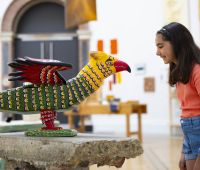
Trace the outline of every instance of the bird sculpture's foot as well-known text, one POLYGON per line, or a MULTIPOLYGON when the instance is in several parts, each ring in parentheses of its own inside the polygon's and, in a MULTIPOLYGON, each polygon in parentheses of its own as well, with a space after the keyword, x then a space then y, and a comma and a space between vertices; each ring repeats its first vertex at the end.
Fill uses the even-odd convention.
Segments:
POLYGON ((37 129, 35 130, 29 130, 25 132, 26 137, 27 136, 38 137, 72 137, 77 136, 77 131, 73 129, 68 129, 52 130, 45 130, 37 129))
POLYGON ((70 137, 77 136, 77 131, 73 129, 63 129, 60 127, 56 127, 54 123, 54 121, 56 117, 56 112, 51 110, 45 110, 41 111, 41 117, 42 123, 46 126, 42 128, 37 130, 29 130, 25 132, 25 135, 28 136, 48 137, 70 137))

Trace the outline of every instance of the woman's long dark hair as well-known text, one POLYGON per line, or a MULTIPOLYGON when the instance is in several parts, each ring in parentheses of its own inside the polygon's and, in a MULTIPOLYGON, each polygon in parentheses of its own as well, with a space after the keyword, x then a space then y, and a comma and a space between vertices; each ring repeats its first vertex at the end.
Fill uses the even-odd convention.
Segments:
POLYGON ((200 50, 198 46, 195 43, 191 34, 187 28, 181 24, 179 23, 173 22, 165 26, 160 30, 156 33, 162 35, 164 40, 170 42, 172 46, 177 62, 176 64, 172 63, 170 63, 169 72, 169 83, 172 87, 173 86, 178 82, 185 84, 189 82, 193 67, 195 63, 199 63, 200 65, 200 50))

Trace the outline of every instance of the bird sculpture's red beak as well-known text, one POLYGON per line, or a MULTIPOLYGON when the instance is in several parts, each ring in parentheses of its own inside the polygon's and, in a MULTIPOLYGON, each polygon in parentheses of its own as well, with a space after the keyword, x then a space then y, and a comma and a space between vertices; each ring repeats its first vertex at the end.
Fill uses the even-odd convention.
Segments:
POLYGON ((125 70, 129 72, 130 74, 131 72, 131 70, 128 64, 120 60, 118 60, 114 62, 114 66, 116 70, 116 72, 125 71, 125 70))

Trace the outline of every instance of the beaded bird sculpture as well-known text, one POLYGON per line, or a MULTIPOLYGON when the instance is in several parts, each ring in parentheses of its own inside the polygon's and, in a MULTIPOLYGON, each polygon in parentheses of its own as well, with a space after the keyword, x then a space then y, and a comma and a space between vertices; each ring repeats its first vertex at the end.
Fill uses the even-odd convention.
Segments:
POLYGON ((49 60, 29 58, 30 57, 20 58, 16 59, 15 62, 8 64, 17 71, 9 74, 11 77, 8 81, 16 81, 29 82, 32 84, 25 85, 15 88, 10 89, 0 92, 0 111, 5 112, 11 113, 26 114, 32 114, 40 112, 42 123, 46 126, 36 131, 27 131, 26 134, 28 136, 75 136, 77 132, 73 130, 65 132, 61 127, 55 127, 54 121, 56 118, 56 111, 63 111, 68 109, 72 106, 78 104, 98 89, 102 84, 104 79, 113 74, 122 71, 126 70, 131 73, 130 67, 125 62, 121 61, 110 55, 99 51, 94 52, 90 52, 90 58, 88 64, 79 72, 77 76, 67 81, 60 75, 58 71, 67 70, 72 68, 72 65, 68 64, 55 60, 49 60))

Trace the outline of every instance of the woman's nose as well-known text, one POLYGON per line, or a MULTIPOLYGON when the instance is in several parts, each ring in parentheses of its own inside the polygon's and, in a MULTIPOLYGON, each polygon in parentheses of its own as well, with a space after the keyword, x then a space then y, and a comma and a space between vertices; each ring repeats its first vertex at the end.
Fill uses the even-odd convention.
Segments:
POLYGON ((160 56, 160 51, 158 49, 156 52, 156 55, 160 56))

